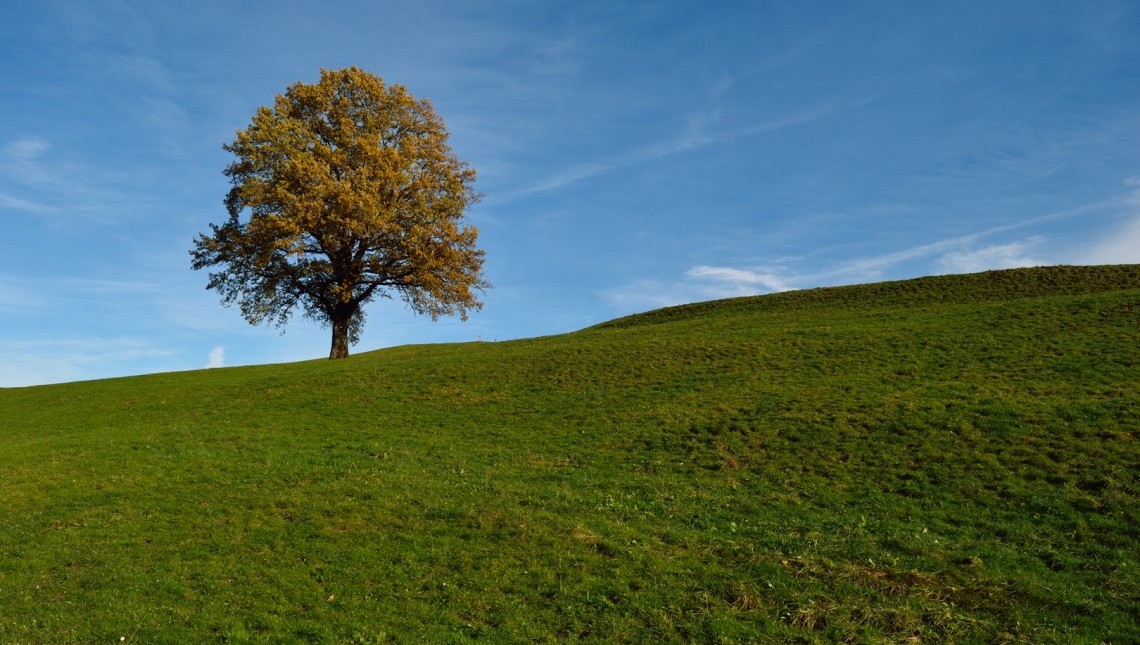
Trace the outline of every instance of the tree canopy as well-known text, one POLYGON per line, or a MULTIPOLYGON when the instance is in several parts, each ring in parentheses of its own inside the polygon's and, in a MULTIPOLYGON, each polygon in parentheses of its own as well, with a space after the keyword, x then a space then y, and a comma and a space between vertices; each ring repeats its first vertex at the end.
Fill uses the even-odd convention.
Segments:
POLYGON ((211 233, 198 235, 191 251, 194 269, 216 267, 206 288, 218 291, 225 306, 236 303, 247 322, 284 325, 296 310, 332 328, 331 358, 347 357, 349 345, 358 341, 364 324, 364 304, 378 297, 400 296, 412 310, 436 320, 440 315, 466 315, 483 307, 477 295, 489 286, 482 274, 484 252, 476 247, 477 229, 465 221, 465 211, 481 197, 472 187, 477 173, 449 149, 446 126, 427 100, 414 98, 403 85, 386 85, 382 78, 354 67, 340 70, 322 70, 318 84, 294 83, 268 107, 258 108, 249 127, 223 148, 236 158, 224 171, 233 185, 224 201, 230 217, 221 225, 210 224, 211 233))

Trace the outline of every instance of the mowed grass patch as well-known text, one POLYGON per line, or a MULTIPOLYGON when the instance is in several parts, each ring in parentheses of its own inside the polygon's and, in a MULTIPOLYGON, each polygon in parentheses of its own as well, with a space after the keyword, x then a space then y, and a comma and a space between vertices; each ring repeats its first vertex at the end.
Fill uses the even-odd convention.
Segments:
POLYGON ((1136 433, 1140 421, 1140 267, 1023 269, 721 301, 663 310, 570 334, 524 341, 400 347, 332 362, 237 368, 0 391, 0 643, 325 642, 931 642, 1122 643, 1140 641, 1140 514, 1136 433))

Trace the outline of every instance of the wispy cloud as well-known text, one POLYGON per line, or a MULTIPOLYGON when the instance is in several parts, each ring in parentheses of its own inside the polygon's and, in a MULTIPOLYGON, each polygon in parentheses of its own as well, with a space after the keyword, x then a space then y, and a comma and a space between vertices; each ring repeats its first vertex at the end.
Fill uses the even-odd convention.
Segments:
POLYGON ((1030 261, 1034 264, 1044 264, 1049 262, 1017 256, 1019 252, 1042 241, 1040 237, 1035 236, 1017 243, 991 246, 983 249, 974 248, 979 241, 1004 233, 1031 227, 1035 225, 1058 220, 1078 218, 1120 208, 1128 199, 1117 196, 1076 207, 1053 212, 986 229, 978 232, 949 238, 901 250, 867 258, 859 258, 843 262, 805 277, 815 280, 830 280, 838 277, 851 276, 875 279, 883 270, 907 261, 943 256, 950 265, 971 263, 980 270, 987 268, 1010 268, 1006 267, 985 267, 976 262, 987 258, 996 262, 1030 261))
POLYGON ((120 376, 145 371, 155 371, 155 360, 172 357, 176 352, 154 345, 150 340, 137 337, 69 337, 38 340, 0 339, 5 351, 0 360, 0 388, 62 382, 88 378, 92 371, 103 371, 110 365, 120 376))
POLYGON ((730 267, 700 265, 687 270, 683 278, 675 281, 641 280, 603 291, 602 297, 612 306, 624 312, 670 306, 698 301, 755 295, 795 289, 773 271, 730 267))
POLYGON ((6 189, 0 190, 0 207, 4 207, 38 213, 50 212, 54 209, 45 203, 26 195, 44 188, 59 188, 54 175, 45 168, 41 161, 51 148, 51 144, 45 139, 35 136, 27 136, 7 142, 0 150, 0 181, 7 185, 6 189))
POLYGON ((599 295, 613 308, 621 312, 628 313, 642 310, 672 306, 704 299, 698 286, 691 283, 672 281, 642 279, 603 290, 599 295))
POLYGON ((33 163, 40 158, 51 148, 51 144, 45 139, 34 136, 30 136, 14 140, 4 146, 4 153, 6 165, 18 167, 33 163))
POLYGON ((44 304, 44 299, 41 293, 28 288, 26 284, 16 279, 6 279, 0 275, 0 312, 6 316, 12 316, 16 314, 36 310, 42 308, 44 304))
POLYGON ((1050 263, 1029 256, 1026 252, 1042 238, 1031 238, 1027 241, 988 246, 980 249, 956 251, 945 254, 939 259, 940 272, 951 273, 970 273, 988 270, 1040 266, 1050 263))
MULTIPOLYGON (((668 306, 709 299, 761 294, 774 292, 877 280, 886 272, 905 263, 924 260, 929 263, 913 275, 940 273, 959 273, 1054 264, 1060 260, 1036 252, 1047 240, 1038 235, 999 244, 978 245, 988 238, 1050 221, 1099 215, 1127 206, 1140 195, 1129 195, 1124 197, 1116 197, 1019 221, 874 256, 849 259, 806 270, 796 270, 791 266, 804 262, 786 259, 768 266, 722 266, 700 265, 689 268, 682 278, 673 280, 639 280, 603 291, 602 296, 611 306, 626 311, 641 308, 668 306)), ((1140 213, 1111 237, 1086 253, 1081 263, 1119 263, 1140 262, 1140 213)))
POLYGON ((759 121, 730 134, 724 138, 746 136, 757 136, 815 122, 832 116, 842 111, 857 108, 870 103, 870 99, 861 99, 854 101, 826 100, 774 118, 759 121))
POLYGON ((766 292, 786 291, 794 288, 787 285, 782 278, 773 273, 725 267, 702 266, 691 268, 687 273, 689 277, 708 280, 715 284, 723 285, 726 294, 737 295, 751 295, 759 291, 766 292))
POLYGON ((76 311, 112 313, 119 316, 134 310, 144 311, 153 303, 163 297, 167 290, 157 283, 142 281, 112 280, 81 278, 21 278, 15 275, 0 275, 0 313, 12 317, 27 315, 71 319, 76 311))
POLYGON ((1123 182, 1133 190, 1123 201, 1128 214, 1123 224, 1115 228, 1105 237, 1080 254, 1079 262, 1090 264, 1121 264, 1140 263, 1140 177, 1132 177, 1123 182))
POLYGON ((153 150, 170 160, 183 161, 191 158, 191 150, 198 150, 198 145, 189 134, 193 131, 192 120, 185 106, 184 88, 180 88, 176 75, 162 60, 148 53, 138 53, 105 56, 104 60, 94 61, 111 82, 127 88, 130 95, 136 97, 130 104, 122 106, 133 113, 137 123, 148 125, 154 135, 153 150))
POLYGON ((731 85, 727 79, 714 87, 706 107, 689 115, 683 128, 675 136, 624 152, 568 166, 519 189, 498 194, 488 198, 488 203, 502 204, 539 193, 557 190, 574 183, 617 170, 658 160, 685 152, 718 144, 738 141, 742 138, 758 136, 806 124, 832 116, 842 110, 865 104, 865 100, 845 103, 837 100, 830 100, 807 106, 782 115, 743 126, 720 129, 715 128, 721 118, 720 95, 731 85))
POLYGON ((93 221, 113 221, 117 217, 108 214, 114 210, 111 204, 125 201, 124 197, 109 191, 105 185, 100 186, 93 178, 103 174, 98 170, 87 168, 71 159, 57 159, 56 149, 49 140, 36 136, 26 136, 9 141, 0 148, 0 207, 40 215, 78 215, 93 221))
POLYGON ((1080 256, 1080 262, 1090 264, 1125 264, 1140 263, 1140 214, 1137 214, 1099 242, 1080 256))
POLYGON ((11 195, 0 190, 0 209, 9 209, 23 211, 38 214, 44 214, 52 212, 54 210, 51 206, 38 202, 11 195))

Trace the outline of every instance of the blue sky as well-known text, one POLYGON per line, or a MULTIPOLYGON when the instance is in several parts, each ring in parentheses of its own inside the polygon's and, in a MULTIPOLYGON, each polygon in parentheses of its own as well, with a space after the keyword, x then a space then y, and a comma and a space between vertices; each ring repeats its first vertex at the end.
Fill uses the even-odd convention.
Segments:
POLYGON ((401 344, 510 339, 560 333, 658 306, 730 296, 1028 265, 1140 262, 1140 5, 1130 1, 836 2, 519 2, 413 1, 383 2, 48 0, 4 3, 0 11, 0 220, 0 387, 220 366, 281 362, 328 356, 329 331, 299 317, 283 330, 251 326, 204 288, 208 275, 190 270, 191 239, 224 218, 226 143, 292 82, 316 82, 320 69, 357 65, 432 101, 449 126, 454 150, 477 169, 484 200, 471 211, 494 287, 468 322, 417 317, 396 300, 373 304, 358 352, 401 344))

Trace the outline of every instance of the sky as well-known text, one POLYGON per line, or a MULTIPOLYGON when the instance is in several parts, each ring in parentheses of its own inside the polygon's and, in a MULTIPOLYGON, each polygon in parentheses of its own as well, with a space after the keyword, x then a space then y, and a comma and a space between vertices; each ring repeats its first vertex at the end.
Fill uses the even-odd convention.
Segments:
POLYGON ((284 329, 251 325, 206 288, 207 272, 191 270, 189 252, 197 235, 225 220, 227 142, 291 83, 318 81, 321 68, 360 67, 431 101, 448 127, 454 152, 478 171, 477 189, 486 196, 467 213, 486 252, 484 308, 465 321, 419 317, 397 299, 373 303, 357 352, 405 344, 512 340, 574 331, 615 317, 675 304, 741 295, 1035 265, 1140 263, 1140 4, 1126 0, 713 2, 509 1, 15 0, 0 10, 0 387, 324 358, 329 352, 330 331, 297 315, 284 329))

